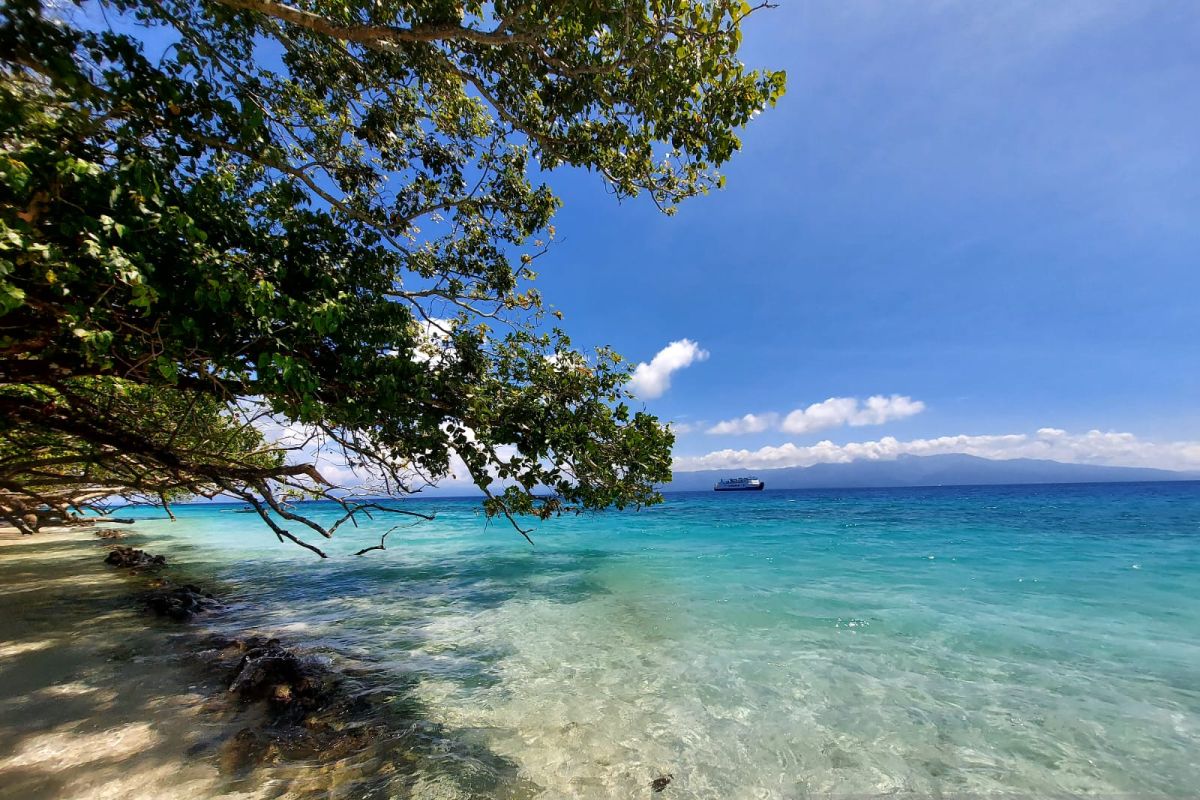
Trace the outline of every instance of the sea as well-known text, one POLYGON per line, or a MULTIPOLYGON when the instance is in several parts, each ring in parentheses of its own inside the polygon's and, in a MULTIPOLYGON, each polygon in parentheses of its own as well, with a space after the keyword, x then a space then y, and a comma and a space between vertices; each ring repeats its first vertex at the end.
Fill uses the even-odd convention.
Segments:
MULTIPOLYGON (((1200 482, 667 494, 663 504, 641 510, 565 516, 534 525, 531 544, 506 523, 486 520, 474 499, 410 499, 396 507, 435 515, 431 522, 380 512, 337 530, 325 560, 276 538, 258 518, 229 505, 178 505, 174 522, 155 509, 138 509, 133 542, 166 555, 176 569, 219 590, 232 606, 205 624, 262 631, 314 652, 351 660, 370 675, 379 696, 428 728, 437 743, 405 779, 405 797, 629 798, 654 796, 651 781, 667 777, 663 798, 958 797, 1194 797, 1200 794, 1200 482), (390 532, 384 549, 353 555, 390 532)), ((327 523, 338 517, 337 506, 305 503, 297 510, 327 523)))

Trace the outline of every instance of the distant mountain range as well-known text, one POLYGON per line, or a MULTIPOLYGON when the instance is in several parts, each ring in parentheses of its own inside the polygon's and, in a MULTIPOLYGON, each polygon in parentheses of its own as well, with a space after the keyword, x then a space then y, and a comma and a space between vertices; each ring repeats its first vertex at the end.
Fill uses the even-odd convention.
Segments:
POLYGON ((1029 459, 994 460, 963 454, 946 454, 927 456, 903 455, 894 460, 859 460, 847 463, 829 463, 810 466, 757 470, 729 469, 674 473, 672 482, 664 487, 665 491, 709 490, 718 479, 752 474, 764 481, 767 489, 834 488, 876 488, 951 485, 978 485, 1168 481, 1200 480, 1200 472, 1184 472, 1147 468, 1104 466, 1029 459))

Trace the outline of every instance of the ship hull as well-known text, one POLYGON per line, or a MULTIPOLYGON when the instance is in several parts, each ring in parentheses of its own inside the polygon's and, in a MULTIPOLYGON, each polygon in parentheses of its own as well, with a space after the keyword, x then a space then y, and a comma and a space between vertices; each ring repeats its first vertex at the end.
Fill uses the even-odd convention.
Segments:
POLYGON ((765 488, 765 484, 761 483, 757 485, 741 487, 714 487, 714 491, 721 492, 744 492, 761 491, 765 488))

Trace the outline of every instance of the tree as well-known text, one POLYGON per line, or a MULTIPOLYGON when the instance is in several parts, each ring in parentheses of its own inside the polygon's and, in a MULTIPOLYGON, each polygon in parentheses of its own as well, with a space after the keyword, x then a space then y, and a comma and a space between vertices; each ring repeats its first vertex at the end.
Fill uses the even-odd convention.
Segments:
MULTIPOLYGON (((168 501, 182 496, 218 493, 221 483, 238 476, 244 483, 277 473, 284 465, 285 450, 267 444, 260 430, 251 424, 240 424, 210 395, 142 385, 107 377, 64 380, 55 389, 35 384, 0 387, 8 413, 0 423, 0 517, 28 534, 39 525, 35 508, 42 504, 63 518, 71 511, 120 494, 134 500, 149 494, 169 509, 168 501)), ((293 471, 305 470, 304 465, 291 465, 293 471)))
MULTIPOLYGON (((625 364, 609 349, 577 353, 564 332, 546 324, 533 268, 553 237, 552 216, 559 203, 542 179, 564 165, 594 171, 619 198, 646 193, 663 211, 721 184, 718 168, 740 147, 735 131, 783 93, 783 73, 748 71, 738 59, 741 23, 755 8, 730 0, 485 2, 326 0, 290 5, 272 0, 115 0, 73 7, 57 19, 37 0, 11 0, 0 10, 0 387, 0 407, 15 426, 91 443, 134 432, 84 403, 61 415, 61 403, 89 379, 163 390, 187 404, 199 395, 229 417, 264 414, 308 430, 391 492, 413 491, 448 474, 455 456, 484 492, 487 512, 505 516, 656 502, 655 483, 669 479, 671 433, 651 415, 631 408, 625 364), (489 489, 496 477, 514 484, 499 494, 489 489), (30 391, 57 398, 39 406, 30 391)), ((230 470, 210 478, 273 508, 286 488, 340 498, 317 470, 285 460, 251 480, 230 470)), ((171 465, 173 443, 144 463, 171 465)))

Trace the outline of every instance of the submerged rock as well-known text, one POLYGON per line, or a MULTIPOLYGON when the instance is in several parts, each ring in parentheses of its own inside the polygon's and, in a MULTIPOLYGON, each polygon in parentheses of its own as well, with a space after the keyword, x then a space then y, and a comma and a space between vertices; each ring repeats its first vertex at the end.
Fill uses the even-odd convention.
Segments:
POLYGON ((266 701, 273 712, 298 717, 329 705, 335 678, 325 667, 314 660, 302 658, 275 639, 253 639, 246 642, 245 650, 228 688, 244 702, 266 701))
POLYGON ((272 746, 271 740, 264 732, 250 728, 244 728, 224 742, 220 749, 218 760, 218 768, 224 774, 236 774, 266 763, 278 760, 278 750, 272 746))
POLYGON ((105 563, 114 566, 124 568, 147 569, 160 567, 166 565, 166 558, 160 555, 151 555, 142 550, 129 547, 117 547, 109 553, 105 559, 105 563))
POLYGON ((653 792, 658 793, 664 791, 673 779, 673 774, 666 774, 651 781, 650 786, 653 792))
POLYGON ((242 729, 223 743, 218 756, 218 767, 223 774, 234 775, 268 764, 290 761, 334 763, 348 757, 368 746, 372 741, 374 732, 365 728, 344 732, 324 730, 312 730, 298 725, 282 725, 242 729))
POLYGON ((148 608, 160 616, 165 616, 177 621, 185 621, 191 619, 195 614, 222 608, 223 604, 210 593, 204 592, 200 587, 193 585, 170 586, 167 581, 162 581, 160 586, 144 595, 144 600, 148 608))
POLYGON ((245 704, 263 704, 267 713, 262 725, 245 729, 224 743, 220 756, 220 768, 227 774, 243 773, 254 767, 284 761, 336 763, 369 747, 385 731, 375 717, 375 709, 361 704, 345 690, 340 675, 319 659, 303 656, 285 647, 276 639, 253 637, 240 641, 213 637, 208 641, 219 663, 235 653, 241 653, 229 680, 229 691, 245 704))

